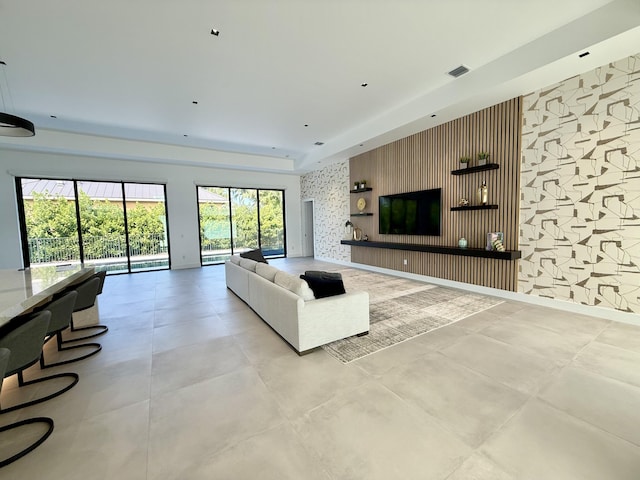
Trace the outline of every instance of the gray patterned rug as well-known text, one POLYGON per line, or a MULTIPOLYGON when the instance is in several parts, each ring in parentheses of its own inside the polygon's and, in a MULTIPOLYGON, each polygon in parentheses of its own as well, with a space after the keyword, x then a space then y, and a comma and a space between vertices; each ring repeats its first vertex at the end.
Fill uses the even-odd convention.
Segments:
POLYGON ((401 278, 353 269, 337 270, 342 274, 346 291, 361 290, 368 291, 370 298, 370 334, 362 337, 351 337, 328 344, 321 347, 328 353, 345 364, 417 336, 460 320, 502 303, 501 299, 401 278))

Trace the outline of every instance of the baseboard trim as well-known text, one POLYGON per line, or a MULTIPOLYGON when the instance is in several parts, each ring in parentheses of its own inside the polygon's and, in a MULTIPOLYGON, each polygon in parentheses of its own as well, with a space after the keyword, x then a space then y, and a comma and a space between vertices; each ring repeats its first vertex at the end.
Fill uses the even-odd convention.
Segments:
POLYGON ((411 273, 347 261, 343 261, 327 258, 316 257, 317 260, 349 267, 357 268, 433 284, 451 287, 502 298, 556 309, 589 316, 640 326, 640 315, 602 307, 579 304, 571 302, 493 288, 411 273))

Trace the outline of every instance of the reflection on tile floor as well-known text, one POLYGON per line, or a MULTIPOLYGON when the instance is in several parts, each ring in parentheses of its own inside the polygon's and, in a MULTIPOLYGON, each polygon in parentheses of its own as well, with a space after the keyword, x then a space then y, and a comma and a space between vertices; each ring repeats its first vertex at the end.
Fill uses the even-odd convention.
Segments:
MULTIPOLYGON (((289 479, 308 478, 328 480, 359 479, 509 480, 522 479, 640 479, 640 374, 640 328, 512 301, 344 366, 321 349, 301 358, 225 287, 223 266, 211 266, 199 269, 155 272, 108 277, 100 303, 101 319, 111 330, 99 339, 104 349, 97 356, 50 371, 76 371, 81 380, 74 389, 51 401, 0 417, 0 424, 37 415, 50 415, 57 424, 51 438, 27 457, 0 471, 2 479, 289 479)), ((308 259, 277 259, 273 264, 296 274, 310 268, 333 270, 344 268, 308 259)), ((8 378, 0 401, 8 404, 21 398, 13 378, 8 378)), ((0 453, 25 438, 0 436, 0 453)), ((41 374, 35 365, 26 374, 27 379, 41 374)))

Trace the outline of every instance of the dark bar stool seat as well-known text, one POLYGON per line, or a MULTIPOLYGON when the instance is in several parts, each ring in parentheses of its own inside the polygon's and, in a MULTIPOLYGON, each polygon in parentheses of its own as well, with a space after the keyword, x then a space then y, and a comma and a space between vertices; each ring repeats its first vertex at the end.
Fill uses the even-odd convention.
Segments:
MULTIPOLYGON (((35 417, 26 419, 0 427, 0 435, 5 432, 9 432, 17 429, 25 425, 40 424, 46 425, 47 429, 39 438, 18 452, 9 457, 4 459, 0 459, 0 468, 8 465, 23 457, 35 449, 45 441, 51 434, 54 428, 54 423, 52 419, 47 417, 35 417)), ((10 359, 10 351, 5 348, 0 348, 0 392, 2 388, 3 379, 10 359)), ((16 438, 13 433, 11 438, 16 438)))
MULTIPOLYGON (((105 270, 97 273, 77 286, 70 287, 67 291, 75 290, 78 294, 73 312, 81 312, 95 306, 97 297, 102 291, 106 275, 105 270)), ((75 326, 72 317, 70 332, 87 331, 93 330, 96 332, 91 334, 82 336, 75 336, 65 338, 61 343, 68 343, 93 338, 108 332, 108 326, 99 324, 84 326, 75 326)))
POLYGON ((70 350, 91 348, 93 350, 81 356, 53 363, 46 363, 44 350, 40 358, 40 363, 41 369, 58 366, 82 360, 98 353, 102 348, 100 344, 96 343, 75 344, 70 346, 63 346, 62 332, 66 330, 70 327, 72 319, 72 315, 78 295, 77 291, 70 291, 42 306, 38 310, 45 310, 51 312, 51 317, 47 333, 45 344, 50 340, 55 337, 57 341, 57 348, 59 352, 69 351, 70 350))
POLYGON ((50 321, 51 313, 45 310, 14 319, 2 329, 0 340, 0 348, 10 349, 11 353, 4 376, 5 378, 16 373, 18 377, 18 385, 22 387, 48 381, 57 378, 71 378, 72 382, 64 387, 46 396, 5 408, 0 407, 0 414, 10 412, 22 408, 40 403, 58 396, 70 389, 78 383, 79 378, 76 373, 61 373, 25 381, 22 372, 29 367, 39 362, 50 321))

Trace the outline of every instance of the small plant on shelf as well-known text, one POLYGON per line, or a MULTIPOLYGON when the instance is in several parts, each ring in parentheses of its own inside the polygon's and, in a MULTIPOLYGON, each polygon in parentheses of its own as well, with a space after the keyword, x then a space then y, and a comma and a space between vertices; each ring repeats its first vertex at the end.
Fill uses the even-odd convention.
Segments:
POLYGON ((461 168, 467 168, 471 159, 467 156, 462 156, 460 159, 461 168))
POLYGON ((365 189, 366 187, 366 180, 361 180, 359 183, 359 189, 365 189))
POLYGON ((485 152, 481 152, 479 153, 478 154, 478 159, 479 165, 486 165, 488 161, 489 157, 489 153, 485 152))

